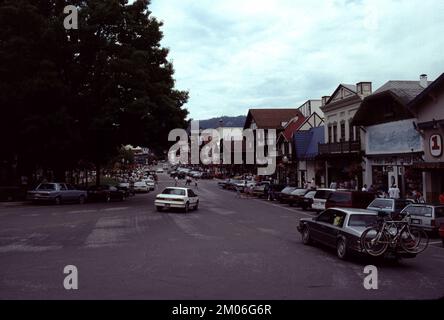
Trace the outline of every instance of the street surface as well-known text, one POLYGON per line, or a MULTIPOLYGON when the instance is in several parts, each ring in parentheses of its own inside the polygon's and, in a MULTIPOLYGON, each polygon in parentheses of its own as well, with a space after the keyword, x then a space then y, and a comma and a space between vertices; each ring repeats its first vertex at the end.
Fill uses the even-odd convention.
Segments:
POLYGON ((318 246, 304 246, 296 229, 299 219, 313 214, 273 202, 255 199, 236 198, 236 193, 219 189, 216 180, 200 181, 197 193, 200 198, 199 211, 181 212, 156 212, 153 202, 155 196, 164 187, 173 185, 173 180, 166 175, 159 175, 159 189, 148 194, 139 194, 123 202, 52 205, 0 205, 0 299, 260 299, 421 299, 444 297, 444 251, 438 239, 432 239, 433 244, 416 259, 378 262, 379 290, 366 290, 363 285, 365 265, 376 263, 372 260, 353 258, 348 261, 341 261, 335 256, 335 251, 318 246), (65 265, 74 265, 78 268, 79 290, 66 290, 63 286, 65 265))

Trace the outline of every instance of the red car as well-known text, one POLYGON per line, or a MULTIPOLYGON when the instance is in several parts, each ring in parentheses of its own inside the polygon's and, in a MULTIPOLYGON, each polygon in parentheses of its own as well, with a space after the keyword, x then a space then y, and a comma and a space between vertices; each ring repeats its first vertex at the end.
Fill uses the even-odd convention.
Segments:
POLYGON ((440 224, 439 233, 440 237, 442 240, 443 248, 444 246, 444 223, 442 223, 440 224))

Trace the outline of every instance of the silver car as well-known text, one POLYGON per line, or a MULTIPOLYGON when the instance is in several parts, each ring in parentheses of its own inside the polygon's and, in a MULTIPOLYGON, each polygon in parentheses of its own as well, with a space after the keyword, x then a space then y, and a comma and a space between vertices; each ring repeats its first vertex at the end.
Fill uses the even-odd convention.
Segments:
POLYGON ((87 197, 87 191, 83 190, 79 190, 69 184, 63 183, 40 183, 36 189, 27 193, 27 200, 34 202, 52 202, 56 204, 59 204, 63 202, 78 202, 82 204, 86 201, 87 197))
POLYGON ((426 231, 437 233, 441 224, 444 224, 444 205, 437 205, 423 204, 417 203, 419 204, 411 204, 405 207, 401 212, 401 214, 410 214, 410 223, 415 226, 422 228, 426 231))

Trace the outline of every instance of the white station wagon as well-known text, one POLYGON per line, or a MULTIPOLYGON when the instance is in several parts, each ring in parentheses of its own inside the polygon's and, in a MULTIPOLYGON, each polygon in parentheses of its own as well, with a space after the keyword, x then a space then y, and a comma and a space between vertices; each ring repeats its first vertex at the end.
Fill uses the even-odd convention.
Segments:
POLYGON ((199 199, 192 189, 188 188, 169 187, 165 189, 161 193, 157 195, 155 200, 155 204, 157 211, 161 211, 163 209, 176 208, 180 208, 187 212, 188 212, 190 208, 197 210, 199 205, 199 199))

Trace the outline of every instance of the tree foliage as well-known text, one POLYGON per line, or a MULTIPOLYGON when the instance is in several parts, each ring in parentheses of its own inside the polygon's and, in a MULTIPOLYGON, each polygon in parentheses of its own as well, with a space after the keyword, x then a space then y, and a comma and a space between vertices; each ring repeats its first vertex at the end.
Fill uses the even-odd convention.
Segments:
POLYGON ((175 89, 173 65, 168 60, 168 50, 160 45, 162 24, 149 11, 150 0, 138 0, 129 5, 127 0, 91 0, 87 1, 41 0, 37 1, 21 0, 2 0, 0 5, 0 84, 2 116, 0 120, 0 139, 4 153, 1 158, 7 159, 18 155, 20 167, 31 169, 38 166, 60 171, 76 167, 80 161, 89 161, 99 167, 117 154, 122 144, 144 145, 161 152, 168 147, 167 135, 170 130, 177 127, 186 127, 187 110, 183 108, 188 99, 188 93, 175 89), (79 30, 65 30, 63 24, 64 17, 63 8, 69 4, 77 5, 79 12, 79 30))

